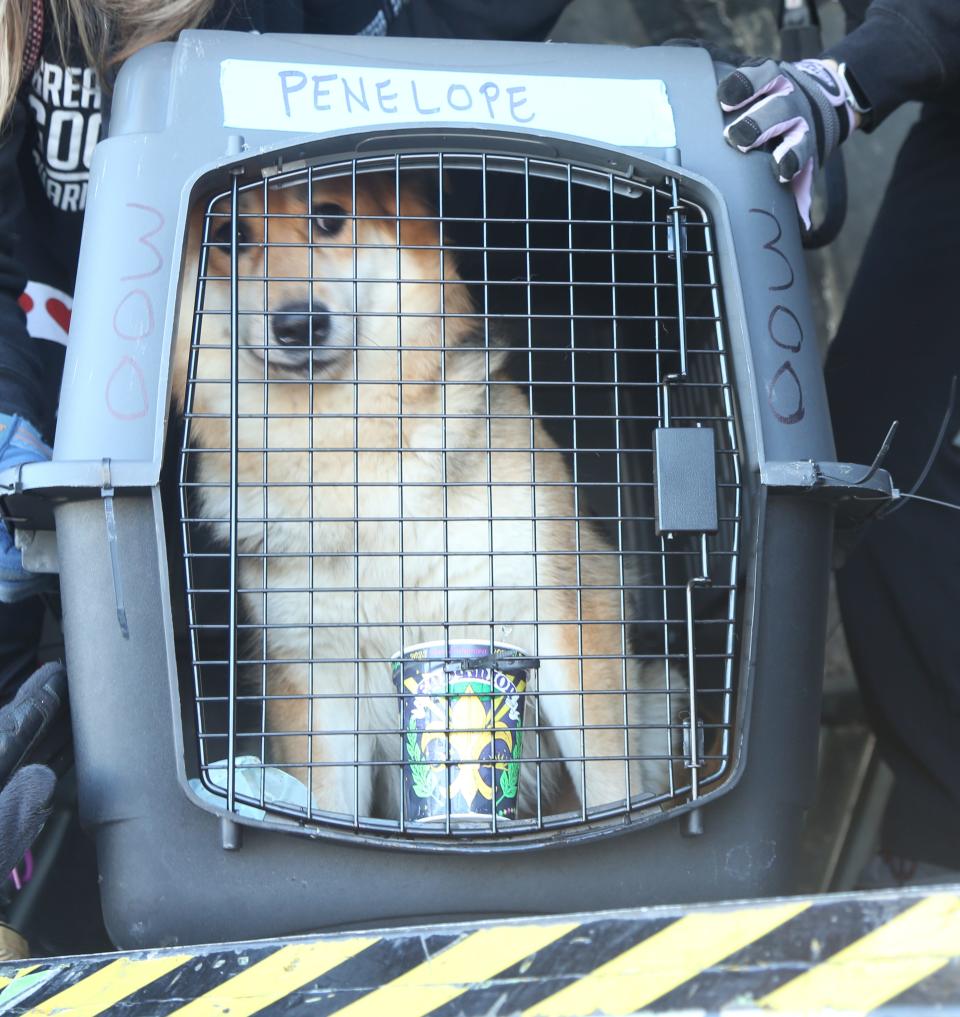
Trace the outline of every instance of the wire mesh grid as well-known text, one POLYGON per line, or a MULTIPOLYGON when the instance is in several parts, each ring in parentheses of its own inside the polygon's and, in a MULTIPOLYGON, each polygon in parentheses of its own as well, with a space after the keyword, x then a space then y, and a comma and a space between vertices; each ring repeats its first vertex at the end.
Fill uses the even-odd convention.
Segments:
POLYGON ((676 177, 659 186, 558 160, 492 153, 442 152, 346 159, 234 181, 198 208, 184 279, 195 312, 180 352, 188 359, 180 489, 198 772, 205 787, 233 812, 314 828, 462 842, 552 831, 611 819, 643 819, 697 797, 731 772, 741 495, 737 424, 727 362, 712 233, 705 208, 686 198, 676 177), (717 452, 718 533, 696 537, 654 532, 652 447, 655 428, 712 428, 717 452))

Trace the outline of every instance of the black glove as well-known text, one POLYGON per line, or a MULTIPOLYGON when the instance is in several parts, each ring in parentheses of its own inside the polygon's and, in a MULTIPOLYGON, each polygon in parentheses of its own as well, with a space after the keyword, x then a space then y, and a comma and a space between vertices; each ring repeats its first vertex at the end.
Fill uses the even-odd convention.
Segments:
POLYGON ((0 876, 5 876, 20 862, 39 834, 51 812, 56 780, 53 770, 43 765, 35 764, 20 768, 0 793, 0 876))
POLYGON ((840 72, 830 63, 819 60, 805 60, 796 64, 764 59, 747 62, 722 80, 718 88, 718 97, 724 112, 745 110, 725 128, 724 137, 742 153, 761 148, 769 149, 780 182, 791 184, 800 214, 809 228, 814 173, 821 168, 829 156, 857 126, 856 101, 840 72))
POLYGON ((0 711, 0 782, 5 782, 0 797, 0 879, 17 865, 40 832, 51 811, 56 779, 52 770, 43 764, 20 766, 49 730, 66 703, 66 675, 62 663, 49 663, 41 667, 22 685, 14 699, 0 711))
POLYGON ((27 758, 29 753, 41 740, 65 706, 67 690, 66 671, 60 662, 53 662, 43 665, 22 684, 12 702, 0 709, 0 787, 27 758))

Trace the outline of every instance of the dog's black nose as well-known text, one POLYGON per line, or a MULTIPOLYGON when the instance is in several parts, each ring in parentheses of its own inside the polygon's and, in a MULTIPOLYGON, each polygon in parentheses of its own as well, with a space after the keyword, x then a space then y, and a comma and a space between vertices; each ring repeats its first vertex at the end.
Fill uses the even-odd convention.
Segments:
POLYGON ((330 329, 329 309, 324 303, 315 302, 312 309, 304 304, 290 304, 274 309, 271 315, 271 328, 274 340, 281 345, 303 347, 321 345, 326 341, 330 329))

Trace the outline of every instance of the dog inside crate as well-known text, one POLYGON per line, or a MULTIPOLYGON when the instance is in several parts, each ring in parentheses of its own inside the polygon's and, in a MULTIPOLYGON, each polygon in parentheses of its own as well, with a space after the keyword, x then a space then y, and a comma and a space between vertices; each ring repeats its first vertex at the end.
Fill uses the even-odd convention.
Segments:
POLYGON ((650 810, 722 775, 729 756, 739 485, 708 232, 702 210, 686 202, 681 230, 671 192, 569 164, 515 156, 448 153, 351 160, 265 174, 196 203, 185 260, 173 390, 184 416, 180 479, 198 766, 205 787, 277 814, 364 829, 477 833, 542 828, 650 810), (712 545, 654 530, 652 434, 662 424, 712 427, 717 434, 722 525, 712 545), (685 599, 702 563, 710 569, 710 590, 689 633, 685 599), (678 371, 680 322, 691 382, 672 396, 665 382, 678 371), (282 800, 267 797, 267 777, 280 773, 303 790, 282 800), (677 287, 677 258, 687 263, 687 278, 677 287))

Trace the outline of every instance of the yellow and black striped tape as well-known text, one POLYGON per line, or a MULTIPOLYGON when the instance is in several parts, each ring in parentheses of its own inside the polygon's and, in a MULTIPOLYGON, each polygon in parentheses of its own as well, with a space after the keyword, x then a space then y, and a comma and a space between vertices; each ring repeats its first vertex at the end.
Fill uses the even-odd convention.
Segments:
POLYGON ((885 893, 776 901, 679 911, 666 909, 462 926, 435 926, 382 932, 32 962, 0 965, 0 1014, 149 1017, 215 1017, 302 1013, 317 1017, 506 1017, 580 1017, 673 1011, 804 1012, 909 1012, 960 1003, 960 890, 928 893, 885 893))

